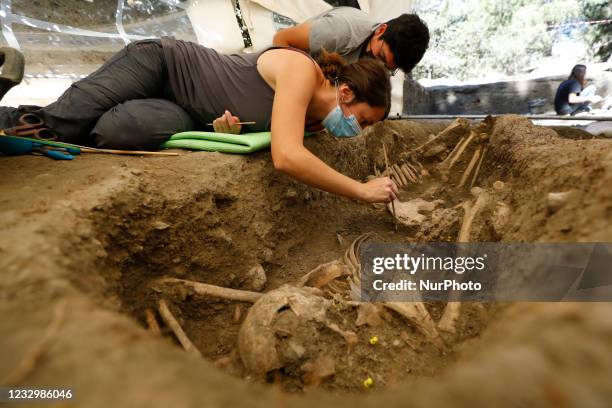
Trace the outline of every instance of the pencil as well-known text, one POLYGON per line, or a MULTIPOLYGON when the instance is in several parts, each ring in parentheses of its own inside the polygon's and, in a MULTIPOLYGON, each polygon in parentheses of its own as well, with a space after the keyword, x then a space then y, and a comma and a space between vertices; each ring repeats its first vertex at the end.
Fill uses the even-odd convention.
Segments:
MULTIPOLYGON (((257 123, 253 121, 248 121, 246 122, 238 122, 234 124, 236 125, 253 125, 257 123)), ((212 126, 213 124, 214 123, 209 123, 206 125, 212 126)))

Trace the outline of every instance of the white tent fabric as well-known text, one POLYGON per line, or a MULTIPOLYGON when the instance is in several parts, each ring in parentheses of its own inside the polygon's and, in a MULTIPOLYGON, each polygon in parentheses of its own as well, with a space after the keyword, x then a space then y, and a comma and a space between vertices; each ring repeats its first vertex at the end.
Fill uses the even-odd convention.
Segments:
POLYGON ((323 12, 331 8, 329 4, 322 0, 242 0, 240 4, 244 4, 248 7, 248 3, 256 3, 263 7, 276 13, 290 18, 299 23, 303 22, 308 18, 323 12))
MULTIPOLYGON (((199 43, 225 53, 245 51, 242 37, 237 23, 232 0, 191 0, 184 7, 193 25, 199 43)), ((273 21, 274 13, 287 17, 299 23, 332 7, 323 0, 239 0, 244 20, 248 28, 254 51, 269 47, 272 43, 272 38, 276 30, 273 21)))
POLYGON ((412 0, 395 0, 391 1, 387 0, 359 0, 360 8, 369 14, 375 19, 381 22, 384 22, 396 17, 404 13, 410 13, 412 9, 412 0))
MULTIPOLYGON (((199 43, 225 53, 248 51, 256 51, 271 46, 275 31, 274 20, 274 13, 288 17, 299 23, 330 8, 330 5, 322 0, 239 0, 243 16, 249 31, 253 46, 252 50, 245 50, 242 36, 239 29, 231 0, 191 0, 185 7, 196 33, 199 43)), ((411 0, 359 0, 361 9, 371 14, 377 20, 383 22, 395 17, 404 12, 410 12, 411 0)), ((399 71, 392 79, 392 103, 391 114, 402 113, 403 103, 403 89, 404 75, 399 71)))
MULTIPOLYGON (((223 53, 239 52, 244 50, 244 43, 236 19, 233 6, 231 0, 191 0, 184 7, 194 28, 199 43, 223 53)), ((262 29, 268 25, 269 24, 263 24, 262 29)), ((269 25, 271 30, 272 26, 271 20, 269 25)))

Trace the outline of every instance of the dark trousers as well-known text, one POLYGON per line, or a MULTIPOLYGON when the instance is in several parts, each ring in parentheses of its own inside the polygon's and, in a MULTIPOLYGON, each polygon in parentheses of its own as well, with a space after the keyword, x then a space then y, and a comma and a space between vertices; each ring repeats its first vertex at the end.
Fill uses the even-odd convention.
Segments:
POLYGON ((36 112, 44 121, 46 126, 55 131, 62 141, 105 148, 130 149, 155 149, 174 133, 196 129, 197 125, 186 111, 176 104, 168 84, 168 74, 160 40, 145 40, 130 44, 112 57, 91 75, 73 84, 60 97, 57 101, 45 107, 25 106, 17 108, 0 108, 0 125, 5 128, 17 123, 17 117, 26 112, 36 112))

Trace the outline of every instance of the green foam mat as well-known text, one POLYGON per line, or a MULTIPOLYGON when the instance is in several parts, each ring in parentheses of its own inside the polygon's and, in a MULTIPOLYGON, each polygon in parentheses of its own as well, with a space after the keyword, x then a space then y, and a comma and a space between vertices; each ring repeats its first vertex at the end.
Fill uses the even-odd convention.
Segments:
POLYGON ((199 131, 188 131, 175 134, 167 141, 161 145, 160 149, 166 149, 177 148, 195 150, 214 151, 226 153, 245 154, 261 150, 269 147, 271 143, 271 132, 263 132, 240 134, 239 135, 222 133, 199 131))

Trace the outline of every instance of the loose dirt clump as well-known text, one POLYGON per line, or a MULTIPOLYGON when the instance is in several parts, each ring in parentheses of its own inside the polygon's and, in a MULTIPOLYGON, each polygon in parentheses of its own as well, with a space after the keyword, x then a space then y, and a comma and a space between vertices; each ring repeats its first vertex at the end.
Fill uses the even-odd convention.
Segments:
POLYGON ((308 148, 337 170, 360 180, 388 172, 402 187, 394 208, 353 202, 311 189, 274 171, 268 151, 244 157, 199 152, 168 159, 85 157, 65 164, 32 157, 2 158, 3 178, 0 212, 1 330, 12 335, 0 338, 0 378, 17 378, 19 384, 73 386, 84 406, 124 406, 217 405, 268 406, 283 398, 293 406, 321 405, 362 406, 368 402, 350 393, 372 391, 372 403, 394 406, 466 406, 485 405, 578 406, 606 400, 611 393, 609 379, 612 329, 607 323, 610 306, 605 304, 467 304, 425 303, 379 304, 361 303, 350 294, 359 277, 358 250, 364 238, 384 242, 446 241, 603 242, 612 240, 612 154, 609 140, 569 140, 519 117, 505 116, 475 124, 459 121, 447 127, 398 121, 376 125, 356 139, 339 141, 323 134, 305 141, 308 148), (28 370, 16 371, 33 350, 40 354, 28 370), (271 383, 300 396, 281 395, 261 385, 271 383), (54 321, 52 310, 64 310, 62 321, 54 321), (340 401, 321 391, 344 394, 340 401), (35 346, 52 329, 43 346, 35 346), (121 388, 121 397, 107 391, 121 388), (388 170, 382 147, 388 151, 388 170))

